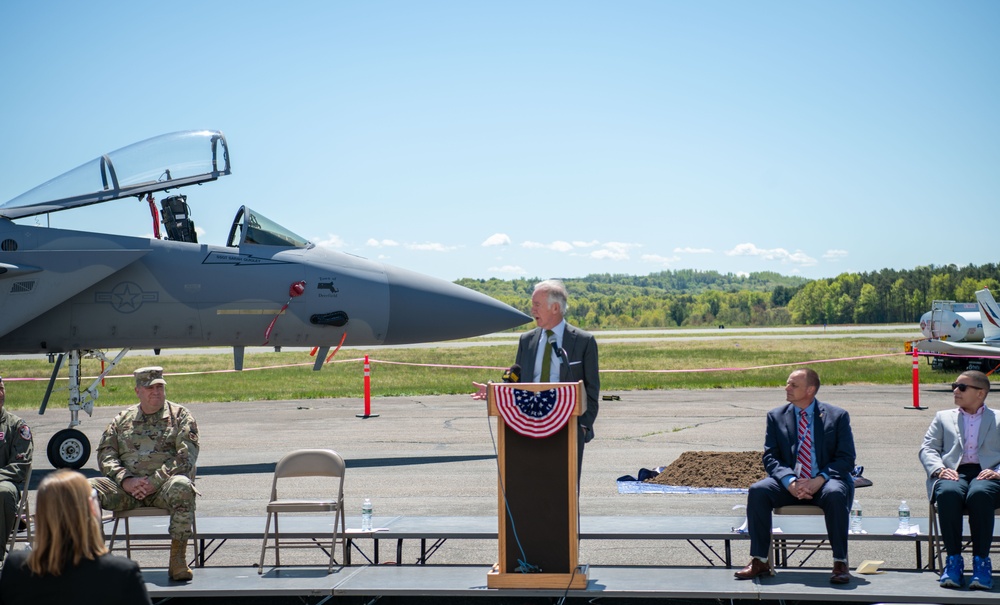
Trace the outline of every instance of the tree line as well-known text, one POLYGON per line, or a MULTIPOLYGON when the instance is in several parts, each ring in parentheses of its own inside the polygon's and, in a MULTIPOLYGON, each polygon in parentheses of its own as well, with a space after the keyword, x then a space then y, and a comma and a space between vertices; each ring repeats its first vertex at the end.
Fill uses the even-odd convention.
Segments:
MULTIPOLYGON (((867 273, 843 273, 834 278, 812 280, 770 272, 758 272, 747 275, 723 274, 715 271, 673 270, 638 276, 619 274, 593 274, 582 278, 564 279, 571 298, 567 320, 586 329, 690 327, 723 325, 740 326, 900 323, 916 323, 934 300, 974 301, 977 289, 1000 290, 1000 264, 985 264, 978 266, 924 266, 909 270, 884 269, 867 273)), ((504 280, 493 278, 487 280, 464 278, 455 283, 482 292, 529 314, 531 289, 540 278, 504 280)))

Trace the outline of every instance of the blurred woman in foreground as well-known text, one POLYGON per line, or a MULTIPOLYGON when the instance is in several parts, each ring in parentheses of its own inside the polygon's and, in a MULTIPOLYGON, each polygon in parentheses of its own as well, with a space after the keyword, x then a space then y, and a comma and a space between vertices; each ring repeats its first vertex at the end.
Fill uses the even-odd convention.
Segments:
POLYGON ((109 554, 104 542, 99 522, 101 511, 89 484, 82 474, 63 468, 50 474, 39 485, 36 501, 35 541, 31 551, 11 551, 0 574, 0 603, 7 605, 62 603, 84 605, 151 604, 138 564, 128 559, 109 554))

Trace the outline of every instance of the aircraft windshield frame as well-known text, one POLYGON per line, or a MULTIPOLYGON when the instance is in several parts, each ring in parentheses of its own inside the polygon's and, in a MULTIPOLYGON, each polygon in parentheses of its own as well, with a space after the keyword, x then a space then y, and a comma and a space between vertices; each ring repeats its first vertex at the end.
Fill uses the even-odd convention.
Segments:
POLYGON ((218 131, 201 130, 176 132, 151 138, 103 155, 47 182, 1 205, 0 216, 14 219, 78 207, 211 181, 231 173, 228 145, 223 134, 218 131))
POLYGON ((231 230, 228 245, 234 247, 235 229, 240 228, 239 246, 253 245, 302 248, 313 247, 311 242, 248 207, 244 206, 238 211, 231 230))

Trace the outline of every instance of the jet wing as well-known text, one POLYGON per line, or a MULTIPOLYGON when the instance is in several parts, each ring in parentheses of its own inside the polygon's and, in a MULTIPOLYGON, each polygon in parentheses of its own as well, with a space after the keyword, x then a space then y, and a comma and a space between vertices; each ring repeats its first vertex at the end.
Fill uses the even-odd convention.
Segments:
POLYGON ((0 205, 0 217, 16 219, 160 191, 169 190, 210 181, 231 173, 227 143, 220 131, 183 131, 155 137, 103 155, 0 205))
POLYGON ((25 251, 17 253, 18 262, 0 265, 0 269, 6 269, 0 275, 0 337, 37 317, 87 288, 127 266, 149 253, 149 249, 119 250, 75 250, 70 253, 64 250, 25 251))

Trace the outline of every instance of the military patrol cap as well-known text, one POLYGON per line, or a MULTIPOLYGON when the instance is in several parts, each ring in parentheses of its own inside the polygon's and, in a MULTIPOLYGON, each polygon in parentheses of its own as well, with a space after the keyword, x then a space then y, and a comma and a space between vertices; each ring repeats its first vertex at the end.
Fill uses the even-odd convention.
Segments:
POLYGON ((151 366, 137 369, 134 372, 137 387, 149 387, 158 384, 167 384, 163 378, 163 368, 158 366, 151 366))

